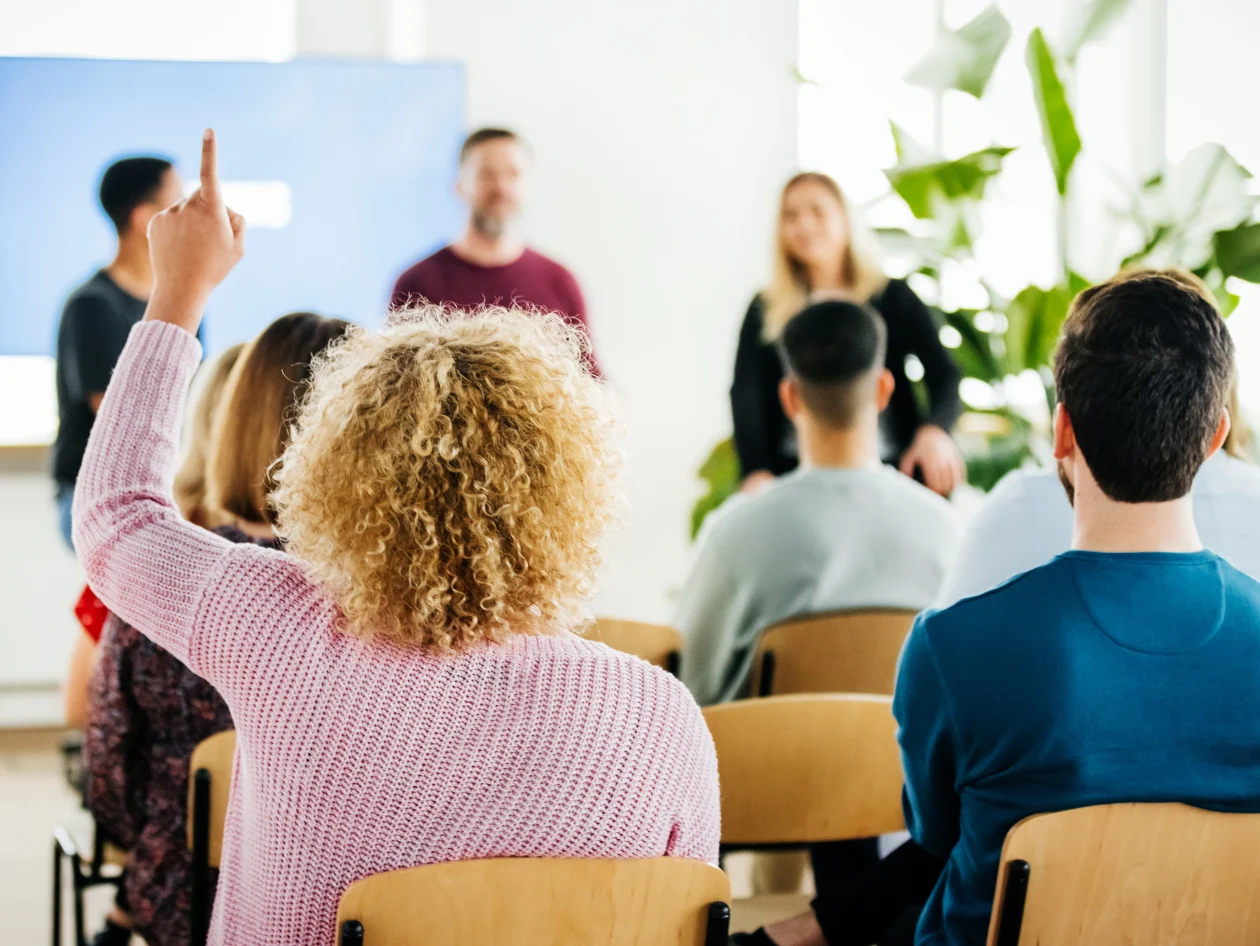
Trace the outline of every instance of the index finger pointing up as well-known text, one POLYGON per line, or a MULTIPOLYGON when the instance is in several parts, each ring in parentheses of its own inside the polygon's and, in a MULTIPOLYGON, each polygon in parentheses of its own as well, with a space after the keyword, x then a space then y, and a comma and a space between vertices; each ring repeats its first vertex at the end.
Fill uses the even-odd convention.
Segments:
POLYGON ((220 200, 219 185, 217 169, 217 145, 214 131, 208 128, 204 131, 201 161, 200 178, 200 187, 203 197, 216 203, 220 200))

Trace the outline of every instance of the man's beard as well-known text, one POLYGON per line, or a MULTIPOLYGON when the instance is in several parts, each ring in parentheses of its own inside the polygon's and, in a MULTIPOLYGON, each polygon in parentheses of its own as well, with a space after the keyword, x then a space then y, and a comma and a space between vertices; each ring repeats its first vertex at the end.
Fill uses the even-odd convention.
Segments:
POLYGON ((1070 505, 1074 506, 1074 501, 1075 493, 1074 486, 1068 477, 1065 470, 1063 460, 1057 462, 1057 469, 1058 477, 1066 493, 1070 505))
POLYGON ((501 237, 507 230, 508 222, 505 218, 489 216, 485 214, 473 213, 471 221, 473 229, 482 236, 494 239, 501 237))

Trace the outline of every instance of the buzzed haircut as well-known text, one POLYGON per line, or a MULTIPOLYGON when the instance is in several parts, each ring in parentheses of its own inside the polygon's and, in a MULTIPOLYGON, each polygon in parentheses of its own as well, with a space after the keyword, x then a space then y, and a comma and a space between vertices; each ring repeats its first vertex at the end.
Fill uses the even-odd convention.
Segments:
POLYGON ((164 158, 152 156, 139 156, 121 159, 110 165, 103 174, 99 189, 100 204, 120 235, 125 232, 129 224, 131 213, 138 207, 153 200, 160 189, 163 177, 173 166, 172 162, 164 158))
POLYGON ((518 134, 508 129, 493 127, 486 127, 475 130, 467 136, 460 148, 459 157, 459 163, 461 167, 465 164, 474 149, 484 143, 497 140, 505 140, 519 142, 523 141, 518 134))
POLYGON ((1179 274, 1141 271, 1119 276, 1082 292, 1076 299, 1065 323, 1053 366, 1058 397, 1070 418, 1078 447, 1101 490, 1114 501, 1132 503, 1171 501, 1189 493, 1225 409, 1234 375, 1234 345, 1221 314, 1199 286, 1179 274))
POLYGON ((797 382, 807 410, 830 426, 844 428, 853 426, 875 393, 870 377, 883 366, 886 347, 886 327, 880 315, 867 305, 841 301, 826 301, 809 305, 786 324, 776 344, 785 372, 797 382))

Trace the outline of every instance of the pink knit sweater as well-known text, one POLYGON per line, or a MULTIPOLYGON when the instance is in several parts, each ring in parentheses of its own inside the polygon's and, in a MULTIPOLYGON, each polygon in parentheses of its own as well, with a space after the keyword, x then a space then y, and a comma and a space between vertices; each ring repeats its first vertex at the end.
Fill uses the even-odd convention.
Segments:
POLYGON ((716 862, 719 834, 718 784, 714 748, 700 712, 684 687, 662 670, 570 634, 525 637, 445 659, 386 643, 367 644, 334 631, 335 605, 291 557, 252 545, 235 545, 183 521, 170 497, 184 397, 199 358, 200 346, 189 333, 166 323, 143 322, 133 329, 95 424, 74 497, 75 543, 92 587, 107 606, 210 681, 227 700, 237 727, 238 745, 210 943, 332 944, 338 898, 350 882, 375 872, 448 860, 513 856, 636 858, 667 854, 716 862))

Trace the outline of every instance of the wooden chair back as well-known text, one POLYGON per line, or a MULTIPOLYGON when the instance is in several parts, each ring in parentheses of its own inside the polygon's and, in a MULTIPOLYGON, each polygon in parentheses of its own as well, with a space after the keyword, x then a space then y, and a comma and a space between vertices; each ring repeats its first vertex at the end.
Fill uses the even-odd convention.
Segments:
POLYGON ((760 696, 806 693, 849 693, 892 694, 900 652, 918 612, 898 609, 861 609, 793 618, 770 627, 762 634, 752 666, 751 693, 760 696))
POLYGON ((683 643, 680 633, 672 627, 644 622, 600 617, 587 629, 586 635, 589 639, 601 642, 616 650, 638 656, 674 675, 678 674, 683 643))
POLYGON ((392 871, 364 878, 350 885, 341 898, 337 916, 338 946, 547 946, 559 943, 583 943, 619 946, 650 943, 656 946, 728 946, 730 886, 723 871, 699 861, 670 857, 633 860, 518 858, 460 861, 392 871))
POLYGON ((203 740, 194 750, 190 763, 189 797, 187 826, 189 846, 192 852, 191 943, 196 946, 205 942, 209 919, 209 869, 219 867, 237 738, 235 730, 226 730, 203 740))
POLYGON ((716 746, 720 780, 723 846, 730 847, 800 844, 871 837, 904 829, 901 804, 902 770, 890 697, 844 694, 812 694, 737 701, 709 707, 703 710, 716 746))
POLYGON ((1005 841, 988 940, 989 946, 1101 944, 1203 946, 1253 946, 1260 941, 1260 814, 1237 814, 1208 811, 1179 804, 1111 804, 1031 816, 1014 825, 1005 841))

